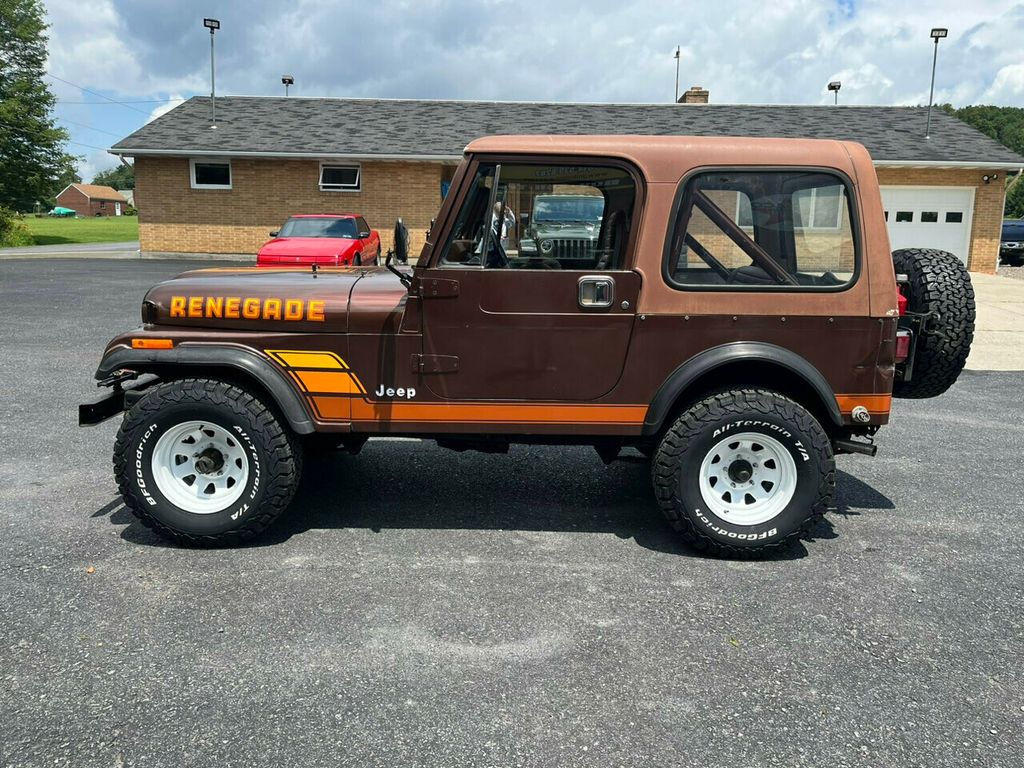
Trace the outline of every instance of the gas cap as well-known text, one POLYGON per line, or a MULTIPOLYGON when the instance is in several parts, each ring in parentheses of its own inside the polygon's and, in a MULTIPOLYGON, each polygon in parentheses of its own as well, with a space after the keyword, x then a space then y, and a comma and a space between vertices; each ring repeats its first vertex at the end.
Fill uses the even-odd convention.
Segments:
POLYGON ((852 411, 851 416, 854 421, 862 423, 866 423, 870 421, 870 415, 867 409, 861 405, 857 405, 852 411))

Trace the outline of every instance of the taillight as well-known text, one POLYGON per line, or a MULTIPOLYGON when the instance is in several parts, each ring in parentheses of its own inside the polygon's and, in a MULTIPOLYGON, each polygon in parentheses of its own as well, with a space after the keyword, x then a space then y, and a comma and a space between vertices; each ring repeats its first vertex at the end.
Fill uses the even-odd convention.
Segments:
POLYGON ((901 317, 905 315, 907 311, 908 305, 908 300, 906 296, 902 293, 902 290, 898 289, 897 299, 898 313, 901 317))
POLYGON ((896 335, 895 346, 895 363, 905 362, 909 356, 912 336, 911 331, 907 330, 898 330, 896 335))

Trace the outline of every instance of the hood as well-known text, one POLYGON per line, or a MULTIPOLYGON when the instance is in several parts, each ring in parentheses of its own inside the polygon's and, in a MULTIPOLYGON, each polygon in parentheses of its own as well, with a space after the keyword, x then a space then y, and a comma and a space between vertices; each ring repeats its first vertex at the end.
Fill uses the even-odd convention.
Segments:
POLYGON ((308 268, 285 269, 242 267, 190 271, 154 286, 143 301, 154 306, 148 310, 156 325, 248 331, 344 333, 349 331, 349 314, 358 314, 360 327, 386 329, 392 321, 388 319, 404 307, 407 291, 393 274, 382 268, 324 268, 314 272, 308 268))
POLYGON ((357 246, 359 241, 355 239, 343 238, 307 237, 279 237, 269 241, 260 248, 260 255, 279 257, 292 256, 296 257, 311 256, 333 256, 347 253, 351 249, 357 246))
POLYGON ((556 239, 562 238, 583 239, 596 239, 600 229, 600 223, 580 222, 561 222, 539 221, 534 223, 533 227, 537 237, 542 237, 556 239))

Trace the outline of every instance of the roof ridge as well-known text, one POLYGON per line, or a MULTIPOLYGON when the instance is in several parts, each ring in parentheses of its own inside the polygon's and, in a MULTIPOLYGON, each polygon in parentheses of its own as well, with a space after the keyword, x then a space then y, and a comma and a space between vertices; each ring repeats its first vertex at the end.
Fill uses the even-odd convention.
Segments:
MULTIPOLYGON (((488 104, 554 106, 640 107, 735 108, 824 108, 845 110, 862 109, 926 109, 926 105, 848 104, 841 105, 808 103, 738 103, 724 102, 693 104, 682 104, 675 102, 620 102, 522 100, 490 99, 382 97, 292 96, 249 94, 218 96, 218 100, 236 99, 308 101, 369 102, 379 102, 425 104, 466 104, 477 105, 488 104)), ((210 97, 196 94, 185 101, 207 101, 210 97)))

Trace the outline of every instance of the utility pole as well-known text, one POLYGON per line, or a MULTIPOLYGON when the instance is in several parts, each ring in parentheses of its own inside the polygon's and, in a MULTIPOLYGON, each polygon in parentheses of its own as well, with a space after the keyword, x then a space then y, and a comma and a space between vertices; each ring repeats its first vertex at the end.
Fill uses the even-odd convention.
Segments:
POLYGON ((204 27, 208 28, 210 32, 210 44, 211 88, 211 127, 216 127, 215 106, 215 52, 214 43, 215 31, 220 28, 220 24, 219 20, 204 17, 203 22, 204 27))
POLYGON ((934 87, 937 58, 937 51, 939 40, 947 36, 949 31, 945 28, 933 28, 930 33, 930 37, 934 40, 933 67, 932 66, 931 84, 926 126, 926 139, 930 139, 930 122, 934 93, 934 87))
POLYGON ((677 45, 674 55, 676 62, 675 91, 675 102, 678 102, 679 98, 679 82, 680 60, 680 47, 677 45))

